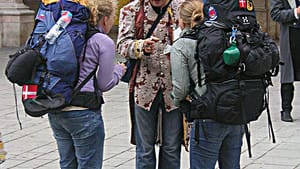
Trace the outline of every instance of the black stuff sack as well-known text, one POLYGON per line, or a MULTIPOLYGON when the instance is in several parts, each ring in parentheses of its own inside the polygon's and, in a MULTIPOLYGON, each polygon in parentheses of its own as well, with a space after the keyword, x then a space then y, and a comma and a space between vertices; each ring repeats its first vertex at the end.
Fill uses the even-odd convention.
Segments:
POLYGON ((40 53, 38 49, 32 48, 30 46, 26 45, 25 47, 20 49, 16 53, 9 56, 9 60, 6 67, 5 72, 5 74, 7 78, 10 82, 18 84, 20 86, 25 85, 23 84, 28 84, 32 83, 35 72, 37 66, 43 63, 43 60, 40 53))

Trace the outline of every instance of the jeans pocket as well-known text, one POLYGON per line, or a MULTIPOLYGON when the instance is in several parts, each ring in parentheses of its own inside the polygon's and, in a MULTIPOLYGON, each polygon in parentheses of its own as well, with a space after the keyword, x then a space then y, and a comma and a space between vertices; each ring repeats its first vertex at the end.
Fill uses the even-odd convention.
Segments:
POLYGON ((69 123, 63 125, 68 125, 68 128, 72 134, 74 139, 79 139, 87 137, 92 135, 96 132, 96 128, 99 127, 99 120, 101 121, 100 123, 102 123, 102 121, 100 113, 99 114, 94 111, 90 110, 83 110, 79 111, 74 111, 68 112, 64 112, 62 113, 67 115, 63 115, 63 117, 65 121, 65 123, 69 123))
POLYGON ((200 137, 204 137, 204 135, 206 139, 212 139, 217 141, 218 140, 222 140, 222 138, 226 129, 226 127, 225 125, 209 119, 210 120, 206 120, 200 121, 200 126, 199 124, 200 132, 200 137))

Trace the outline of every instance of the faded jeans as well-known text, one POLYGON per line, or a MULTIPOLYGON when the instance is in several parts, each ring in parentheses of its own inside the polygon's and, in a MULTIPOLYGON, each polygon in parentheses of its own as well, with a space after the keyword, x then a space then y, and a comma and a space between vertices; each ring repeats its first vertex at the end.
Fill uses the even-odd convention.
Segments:
POLYGON ((135 105, 135 117, 136 121, 135 126, 136 152, 136 169, 155 169, 156 165, 156 156, 155 149, 157 130, 157 122, 159 107, 163 108, 162 109, 162 144, 159 148, 158 165, 158 169, 180 169, 180 156, 181 152, 182 132, 182 113, 177 109, 170 112, 166 112, 164 108, 162 93, 159 92, 154 101, 150 111, 144 109, 135 105))
POLYGON ((241 151, 242 141, 244 130, 243 125, 231 125, 219 123, 215 121, 209 119, 207 120, 196 120, 193 125, 191 133, 190 156, 190 163, 191 169, 214 169, 217 161, 220 169, 240 169, 240 157, 241 151), (198 131, 194 129, 198 127, 198 131), (199 133, 195 135, 195 131, 199 133), (198 144, 196 141, 198 137, 198 144), (195 141, 195 137, 197 137, 195 141))
POLYGON ((96 111, 90 110, 82 110, 78 111, 71 111, 55 113, 48 113, 49 120, 52 130, 57 143, 60 159, 60 169, 85 169, 89 168, 96 169, 101 169, 103 160, 103 150, 105 133, 104 132, 104 126, 100 110, 96 111))

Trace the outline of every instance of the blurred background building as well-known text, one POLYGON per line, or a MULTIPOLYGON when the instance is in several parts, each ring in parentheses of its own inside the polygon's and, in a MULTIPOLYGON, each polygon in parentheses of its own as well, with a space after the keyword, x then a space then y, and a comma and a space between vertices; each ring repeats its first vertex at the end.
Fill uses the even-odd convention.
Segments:
MULTIPOLYGON (((32 30, 34 23, 34 16, 41 0, 0 0, 0 47, 17 47, 23 45, 30 34, 32 30)), ((269 14, 269 0, 254 0, 255 5, 256 9, 256 13, 259 23, 261 26, 263 31, 268 32, 273 38, 278 39, 279 35, 279 29, 278 24, 272 21, 269 14)), ((115 25, 111 31, 110 35, 115 39, 117 35, 119 10, 121 7, 130 2, 130 0, 116 0, 118 5, 117 14, 115 25)))

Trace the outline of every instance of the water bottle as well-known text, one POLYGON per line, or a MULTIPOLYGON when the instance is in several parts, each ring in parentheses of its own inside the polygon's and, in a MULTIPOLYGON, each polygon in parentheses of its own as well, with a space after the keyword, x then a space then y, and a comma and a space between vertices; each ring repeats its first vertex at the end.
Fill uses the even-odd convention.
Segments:
POLYGON ((46 35, 45 38, 48 42, 50 44, 54 44, 54 43, 58 37, 65 29, 71 21, 72 17, 72 13, 68 11, 62 11, 61 17, 60 17, 56 23, 50 30, 46 35))

